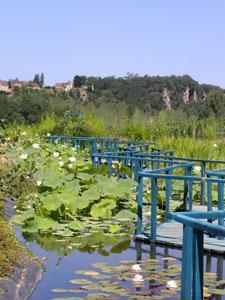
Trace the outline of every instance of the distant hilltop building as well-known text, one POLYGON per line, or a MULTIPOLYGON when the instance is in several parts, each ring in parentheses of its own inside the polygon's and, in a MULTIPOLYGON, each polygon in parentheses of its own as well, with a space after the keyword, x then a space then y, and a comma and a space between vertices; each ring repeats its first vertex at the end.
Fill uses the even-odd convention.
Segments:
POLYGON ((73 87, 73 83, 70 81, 69 81, 65 83, 56 83, 54 87, 56 90, 63 90, 67 92, 71 90, 73 87))
POLYGON ((16 79, 7 81, 5 80, 0 80, 0 92, 4 92, 8 94, 12 94, 14 88, 21 88, 25 87, 26 88, 30 88, 36 90, 40 89, 41 88, 40 85, 34 82, 30 81, 22 81, 17 78, 16 79))
POLYGON ((28 84, 30 85, 27 87, 31 87, 30 88, 38 90, 41 89, 40 85, 37 83, 32 82, 28 84))
POLYGON ((9 88, 9 84, 8 81, 4 80, 0 80, 0 92, 4 92, 8 94, 10 94, 12 91, 10 87, 9 88))
POLYGON ((26 81, 20 81, 20 80, 16 78, 16 79, 11 81, 11 83, 12 87, 16 87, 21 88, 27 86, 28 86, 28 82, 26 81))
POLYGON ((171 110, 172 109, 171 104, 170 94, 168 89, 166 88, 164 88, 162 94, 163 100, 167 109, 171 110))

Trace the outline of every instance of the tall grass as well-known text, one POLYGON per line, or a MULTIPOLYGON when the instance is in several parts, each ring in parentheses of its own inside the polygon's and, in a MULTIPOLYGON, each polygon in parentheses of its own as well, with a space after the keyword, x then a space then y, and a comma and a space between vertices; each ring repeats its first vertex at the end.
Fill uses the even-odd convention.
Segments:
POLYGON ((215 119, 210 124, 210 120, 206 121, 196 121, 192 124, 189 120, 176 121, 169 123, 166 120, 164 115, 157 117, 151 117, 146 114, 142 113, 137 110, 133 114, 129 119, 124 112, 118 112, 118 116, 113 115, 107 119, 111 111, 103 114, 93 112, 86 112, 82 123, 70 120, 66 124, 64 119, 54 115, 50 115, 43 118, 40 123, 31 125, 23 125, 11 124, 1 129, 1 133, 5 136, 13 137, 17 137, 25 132, 29 136, 52 134, 63 134, 80 136, 115 137, 134 140, 153 141, 161 148, 174 150, 176 156, 196 158, 213 159, 225 159, 225 140, 220 138, 216 137, 216 132, 215 119), (196 127, 202 133, 201 138, 192 138, 196 135, 196 127))

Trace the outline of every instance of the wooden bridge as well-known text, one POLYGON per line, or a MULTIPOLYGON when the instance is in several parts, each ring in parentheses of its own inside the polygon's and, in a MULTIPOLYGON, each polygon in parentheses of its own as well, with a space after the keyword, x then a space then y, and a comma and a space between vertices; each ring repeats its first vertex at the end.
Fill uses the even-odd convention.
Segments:
MULTIPOLYGON (((137 200, 138 204, 137 225, 135 239, 150 242, 183 248, 182 263, 182 285, 181 300, 198 299, 203 299, 203 251, 225 255, 225 232, 224 221, 225 217, 224 200, 225 169, 220 167, 225 165, 225 161, 199 159, 176 157, 172 150, 153 148, 148 152, 150 147, 153 143, 129 141, 121 141, 117 139, 76 137, 66 136, 46 136, 52 144, 56 142, 68 143, 74 146, 78 151, 82 149, 89 149, 93 166, 100 166, 104 163, 108 168, 109 176, 113 175, 113 165, 117 164, 121 164, 129 168, 132 174, 132 178, 137 181, 137 200), (183 187, 183 212, 172 212, 171 204, 174 204, 173 195, 173 186, 176 181, 181 182, 183 187), (157 222, 158 210, 158 193, 159 185, 164 181, 165 217, 165 221, 161 223, 157 222), (150 209, 148 220, 150 226, 148 231, 145 230, 145 221, 143 215, 143 208, 146 201, 146 197, 145 193, 146 187, 150 188, 151 194, 148 200, 150 209), (200 185, 200 201, 201 205, 197 204, 193 201, 193 187, 196 183, 200 185), (200 174, 195 176, 194 172, 196 165, 200 170, 200 174), (216 206, 213 197, 216 191, 216 206)), ((117 174, 121 179, 127 174, 117 174)))

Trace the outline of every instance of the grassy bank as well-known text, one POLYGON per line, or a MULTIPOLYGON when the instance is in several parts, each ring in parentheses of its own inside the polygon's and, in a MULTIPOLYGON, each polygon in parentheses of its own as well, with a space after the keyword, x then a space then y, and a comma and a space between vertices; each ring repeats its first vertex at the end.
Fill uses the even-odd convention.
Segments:
POLYGON ((7 193, 5 192, 8 191, 15 196, 20 194, 22 190, 19 186, 21 185, 22 179, 14 179, 13 181, 9 180, 8 174, 10 166, 10 162, 6 158, 4 152, 8 146, 6 145, 0 147, 0 172, 1 182, 0 186, 1 190, 0 195, 0 278, 2 278, 10 275, 16 267, 22 267, 23 265, 24 257, 33 259, 30 252, 22 245, 20 243, 17 239, 12 227, 11 226, 5 216, 5 203, 4 197, 7 193), (7 188, 7 183, 9 184, 9 188, 7 188))

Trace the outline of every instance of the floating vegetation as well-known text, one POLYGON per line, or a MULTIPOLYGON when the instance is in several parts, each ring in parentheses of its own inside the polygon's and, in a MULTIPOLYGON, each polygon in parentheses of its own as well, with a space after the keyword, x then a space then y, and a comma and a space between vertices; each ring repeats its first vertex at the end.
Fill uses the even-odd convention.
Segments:
MULTIPOLYGON (((75 273, 78 277, 69 281, 73 287, 63 290, 64 289, 53 289, 52 292, 63 293, 75 293, 74 299, 80 299, 81 295, 83 299, 131 299, 135 300, 144 299, 180 299, 180 287, 181 289, 180 276, 181 268, 180 261, 174 257, 164 257, 159 259, 150 259, 140 260, 135 263, 131 260, 120 260, 118 265, 110 265, 105 262, 94 262, 90 270, 75 270, 75 273), (165 261, 167 262, 166 267, 165 266, 165 261)), ((204 299, 212 299, 216 295, 225 295, 225 288, 224 290, 225 280, 216 280, 218 274, 205 272, 204 276, 205 280, 204 295, 204 299)), ((71 299, 73 298, 53 298, 56 299, 71 299)))
POLYGON ((136 219, 137 203, 134 199, 135 186, 135 182, 129 178, 120 180, 115 177, 108 178, 101 169, 93 168, 86 152, 82 151, 78 153, 71 147, 67 147, 64 145, 51 145, 27 140, 21 147, 13 147, 8 151, 8 155, 13 162, 9 174, 21 173, 24 178, 29 178, 33 185, 33 193, 29 188, 29 193, 24 192, 19 198, 17 202, 17 214, 10 220, 16 225, 21 226, 24 234, 50 234, 55 236, 68 237, 98 233, 108 233, 113 235, 117 235, 127 233, 132 233, 134 228, 134 222, 136 219))
MULTIPOLYGON (((72 290, 71 288, 61 292, 64 293, 80 293, 78 296, 82 295, 82 299, 121 299, 121 297, 128 299, 167 299, 164 297, 171 297, 179 299, 180 281, 179 282, 180 268, 179 261, 174 258, 168 257, 168 269, 162 269, 164 261, 160 261, 155 259, 151 259, 140 261, 135 265, 132 260, 121 260, 118 265, 111 266, 105 262, 97 262, 92 264, 93 269, 89 270, 76 270, 75 275, 82 275, 82 277, 76 278, 70 281, 73 286, 72 290), (176 281, 176 288, 166 288, 166 284, 171 280, 171 277, 176 281)), ((57 292, 61 291, 57 288, 57 292)))

